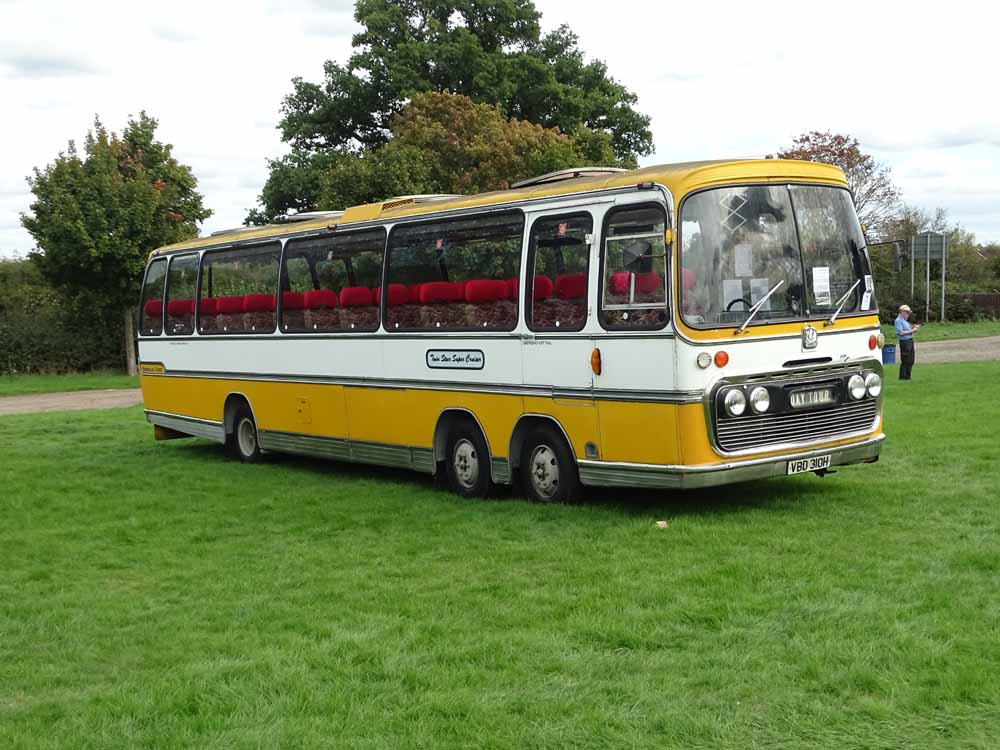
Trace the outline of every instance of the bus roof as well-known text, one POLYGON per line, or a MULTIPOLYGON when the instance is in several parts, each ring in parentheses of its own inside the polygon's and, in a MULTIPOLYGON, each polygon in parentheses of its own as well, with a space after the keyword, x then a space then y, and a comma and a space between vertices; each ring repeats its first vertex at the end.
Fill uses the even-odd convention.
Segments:
POLYGON ((339 218, 319 217, 313 220, 240 228, 163 247, 153 251, 154 255, 293 233, 313 231, 335 224, 339 226, 382 219, 388 220, 429 213, 491 205, 649 183, 659 184, 668 189, 677 201, 691 191, 712 186, 742 182, 795 181, 819 182, 845 187, 847 183, 842 170, 830 165, 805 161, 773 159, 701 161, 650 166, 628 171, 602 171, 580 167, 581 176, 574 177, 571 173, 564 179, 543 182, 505 190, 466 196, 410 196, 347 208, 339 218))

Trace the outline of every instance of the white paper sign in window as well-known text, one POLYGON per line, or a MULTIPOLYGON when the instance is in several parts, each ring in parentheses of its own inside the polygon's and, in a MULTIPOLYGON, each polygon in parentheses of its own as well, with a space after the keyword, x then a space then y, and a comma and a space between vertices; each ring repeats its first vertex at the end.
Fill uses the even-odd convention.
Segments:
MULTIPOLYGON (((770 283, 768 278, 756 278, 750 280, 750 288, 751 302, 755 304, 765 297, 770 289, 770 283)), ((768 298, 761 307, 761 311, 770 311, 771 307, 771 298, 768 298)))
POLYGON ((816 304, 820 306, 828 306, 832 304, 830 287, 829 268, 822 266, 812 268, 813 278, 813 290, 816 304))

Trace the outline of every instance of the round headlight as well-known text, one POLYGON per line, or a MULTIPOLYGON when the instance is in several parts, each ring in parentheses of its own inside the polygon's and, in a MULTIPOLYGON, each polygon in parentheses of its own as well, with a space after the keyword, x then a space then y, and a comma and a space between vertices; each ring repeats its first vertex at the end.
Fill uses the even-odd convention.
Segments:
POLYGON ((750 404, 754 412, 759 414, 768 411, 770 404, 770 399, 768 390, 762 386, 758 386, 751 391, 750 398, 750 404))
POLYGON ((730 416, 737 417, 742 415, 745 411, 747 403, 746 397, 740 389, 734 389, 727 392, 724 399, 724 403, 726 411, 730 416))
POLYGON ((711 365, 712 361, 712 355, 708 352, 702 352, 698 354, 696 361, 699 368, 706 369, 711 365))
POLYGON ((877 343, 879 348, 883 348, 885 344, 885 335, 880 332, 877 336, 877 343))
POLYGON ((878 374, 873 372, 868 374, 865 379, 865 383, 867 394, 873 398, 880 395, 882 387, 882 379, 878 374))
POLYGON ((864 398, 866 391, 866 386, 864 378, 859 374, 856 374, 851 376, 848 382, 848 390, 852 399, 857 400, 864 398))

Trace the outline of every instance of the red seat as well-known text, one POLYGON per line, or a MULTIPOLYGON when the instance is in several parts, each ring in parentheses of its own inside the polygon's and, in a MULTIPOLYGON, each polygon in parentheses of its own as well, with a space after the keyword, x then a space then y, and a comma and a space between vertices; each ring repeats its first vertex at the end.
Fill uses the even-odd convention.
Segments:
POLYGON ((549 277, 542 275, 535 275, 533 281, 533 288, 532 293, 534 301, 541 301, 549 298, 552 294, 554 290, 554 285, 552 281, 549 277))
POLYGON ((244 329, 253 332, 274 330, 275 325, 276 295, 263 294, 249 294, 244 297, 244 329))
POLYGON ((199 313, 203 316, 215 316, 218 312, 218 298, 206 297, 199 300, 199 313))
POLYGON ((282 305, 284 310, 301 310, 305 309, 305 295, 302 293, 287 291, 282 294, 282 305))
POLYGON ((327 308, 335 308, 339 306, 338 295, 334 290, 328 289, 320 289, 307 291, 304 296, 304 302, 306 307, 311 310, 327 308))
POLYGON ((450 282, 428 282, 421 285, 419 302, 424 305, 440 303, 448 303, 461 301, 463 298, 463 292, 462 287, 458 284, 450 282))
POLYGON ((217 313, 221 315, 231 315, 243 312, 243 297, 223 297, 217 299, 217 313))
POLYGON ((169 316, 174 317, 178 317, 194 314, 194 299, 178 299, 168 301, 167 311, 169 316))
MULTIPOLYGON (((410 302, 410 291, 405 285, 393 283, 388 285, 388 307, 397 306, 406 304, 410 302)), ((375 292, 375 304, 381 304, 381 289, 377 288, 375 292)))
POLYGON ((582 273, 576 274, 564 274, 557 276, 555 283, 556 296, 561 299, 576 299, 586 296, 587 288, 587 279, 586 275, 582 273))
POLYGON ((248 294, 243 299, 243 310, 247 313, 260 313, 273 312, 276 307, 276 299, 274 295, 260 294, 248 294))
POLYGON ((464 291, 466 303, 474 304, 492 302, 506 298, 507 294, 507 285, 504 281, 496 280, 485 279, 481 280, 473 280, 466 282, 464 291))
POLYGON ((158 317, 162 315, 163 309, 163 304, 162 300, 156 299, 146 301, 144 308, 144 315, 151 317, 158 317))
POLYGON ((373 293, 366 287, 344 287, 340 293, 340 303, 342 307, 348 307, 369 306, 374 304, 373 293))

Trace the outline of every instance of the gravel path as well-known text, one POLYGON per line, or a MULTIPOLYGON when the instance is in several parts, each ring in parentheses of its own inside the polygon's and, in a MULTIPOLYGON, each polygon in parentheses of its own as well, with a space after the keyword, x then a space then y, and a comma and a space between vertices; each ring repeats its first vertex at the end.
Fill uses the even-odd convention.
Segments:
POLYGON ((97 390, 0 397, 0 415, 16 414, 38 412, 67 411, 129 407, 142 403, 141 389, 118 389, 116 390, 97 390))
MULTIPOLYGON (((995 360, 1000 359, 1000 336, 930 342, 924 343, 920 342, 918 333, 915 338, 916 344, 916 363, 935 363, 995 360)), ((899 360, 899 352, 897 347, 897 363, 899 360)))

